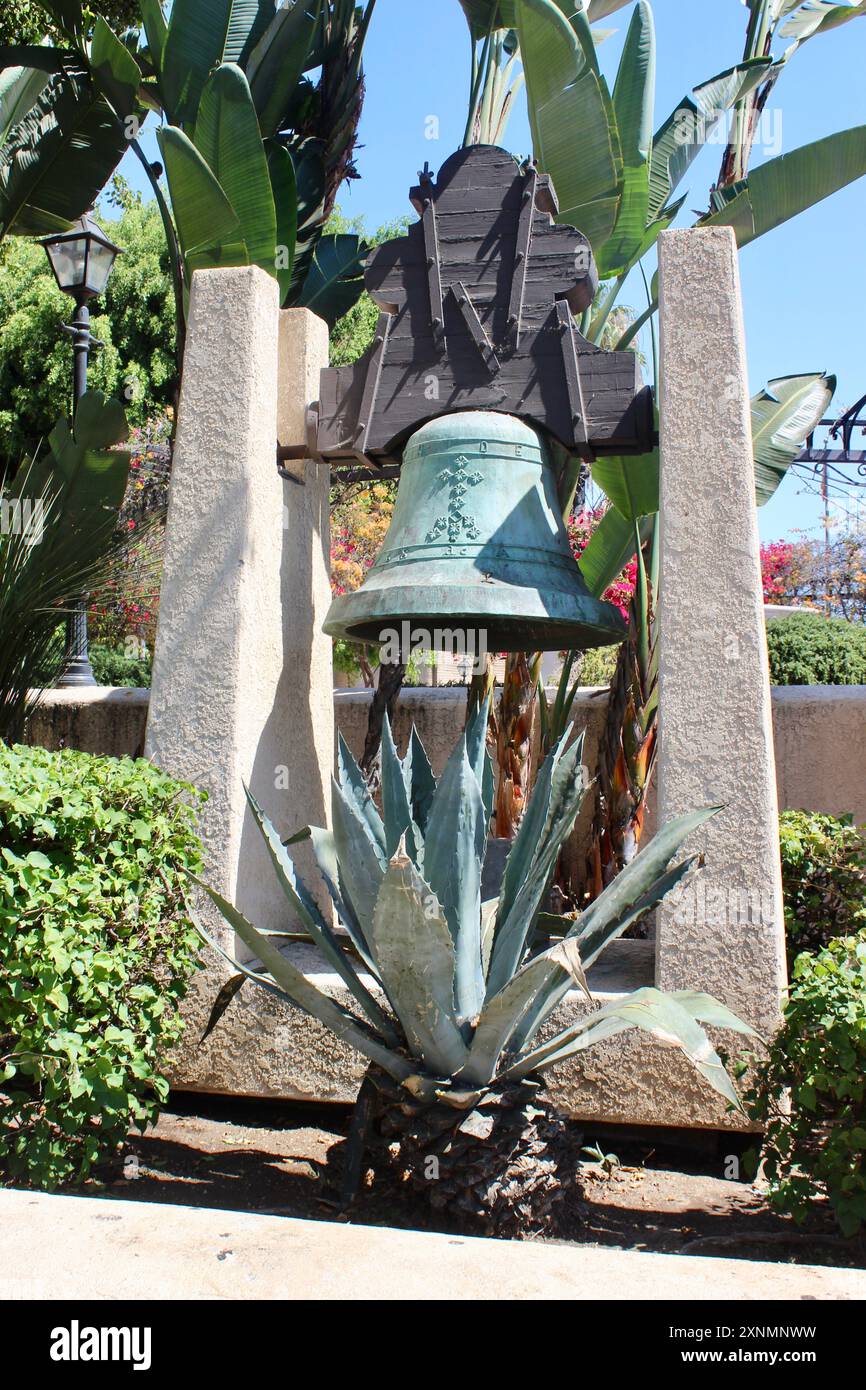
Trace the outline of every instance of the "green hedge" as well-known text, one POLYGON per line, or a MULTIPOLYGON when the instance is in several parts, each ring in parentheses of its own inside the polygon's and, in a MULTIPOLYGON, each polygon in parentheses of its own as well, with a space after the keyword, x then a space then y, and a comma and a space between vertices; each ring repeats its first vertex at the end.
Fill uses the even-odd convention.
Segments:
POLYGON ((789 973, 793 971, 794 960, 801 951, 818 951, 835 938, 849 935, 866 926, 866 839, 850 815, 839 818, 815 812, 788 810, 780 816, 780 836, 789 973))
POLYGON ((98 685, 119 687, 150 688, 151 682, 152 659, 150 655, 142 658, 129 657, 122 650, 98 645, 90 647, 89 655, 95 679, 98 685))
MULTIPOLYGON (((797 961, 782 1025, 743 1100, 750 1118, 764 1129, 763 1170, 770 1183, 770 1201, 800 1223, 809 1215, 816 1197, 828 1198, 842 1233, 851 1236, 866 1226, 866 930, 854 936, 834 941, 817 955, 801 954, 797 961)), ((750 1155, 753 1169, 757 1167, 759 1154, 750 1155)))
POLYGON ((113 1158, 131 1123, 142 1127, 155 1118, 169 1090, 162 1068, 165 1054, 182 1032, 177 1006, 198 963, 198 940, 183 904, 184 868, 199 871, 202 862, 195 815, 202 794, 172 781, 146 762, 92 757, 84 753, 0 745, 0 1171, 9 1180, 50 1189, 84 1180, 98 1164, 113 1158))
POLYGON ((789 617, 771 620, 767 624, 767 634, 771 682, 778 685, 812 685, 817 684, 840 685, 866 684, 866 626, 841 619, 829 619, 817 614, 793 614, 789 617))

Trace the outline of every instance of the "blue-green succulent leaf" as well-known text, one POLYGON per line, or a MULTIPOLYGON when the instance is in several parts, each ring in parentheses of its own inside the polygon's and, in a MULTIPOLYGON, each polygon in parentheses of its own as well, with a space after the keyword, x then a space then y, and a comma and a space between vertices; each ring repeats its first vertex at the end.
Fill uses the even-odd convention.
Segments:
POLYGON ((453 752, 437 787, 430 813, 425 840, 425 877, 441 905, 454 941, 457 962, 455 996, 460 1020, 473 1020, 479 1012, 485 995, 481 956, 481 871, 486 841, 483 803, 478 780, 467 758, 465 734, 453 752))
POLYGON ((402 848, 391 860, 380 889, 373 919, 371 943, 384 987, 406 1035, 411 1050, 435 1076, 450 1077, 462 1067, 468 1053, 454 1013, 455 952, 450 930, 437 900, 402 848))

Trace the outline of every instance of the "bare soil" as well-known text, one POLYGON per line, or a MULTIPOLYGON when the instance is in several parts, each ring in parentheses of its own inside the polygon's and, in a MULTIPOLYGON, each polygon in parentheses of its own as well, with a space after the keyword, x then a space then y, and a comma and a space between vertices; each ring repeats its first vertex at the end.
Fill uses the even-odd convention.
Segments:
MULTIPOLYGON (((427 1211, 409 1210, 389 1191, 365 1191, 348 1214, 341 1212, 338 1199, 345 1138, 351 1115, 349 1107, 270 1102, 175 1094, 167 1111, 144 1135, 131 1132, 117 1171, 105 1177, 104 1186, 87 1185, 94 1196, 211 1207, 318 1220, 350 1220, 354 1223, 451 1230, 446 1221, 436 1224, 427 1211)), ((589 1125, 583 1141, 619 1158, 606 1168, 582 1153, 563 1237, 571 1242, 652 1251, 858 1267, 866 1267, 866 1239, 846 1240, 835 1230, 829 1210, 817 1205, 814 1219, 805 1230, 772 1211, 759 1188, 727 1176, 744 1144, 738 1136, 681 1132, 652 1134, 589 1125)))

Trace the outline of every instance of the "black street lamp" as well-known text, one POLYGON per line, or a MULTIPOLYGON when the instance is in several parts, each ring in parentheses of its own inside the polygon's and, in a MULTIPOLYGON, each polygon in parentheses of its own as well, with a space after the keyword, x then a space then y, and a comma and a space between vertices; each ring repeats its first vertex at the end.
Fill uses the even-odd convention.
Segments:
MULTIPOLYGON (((62 326, 62 330, 71 336, 73 349, 73 416, 79 400, 87 388, 87 365, 90 351, 103 345, 91 335, 88 301, 104 292, 116 256, 122 252, 101 230, 91 218, 85 215, 69 231, 41 239, 60 290, 74 297, 76 308, 71 324, 62 326)), ((67 618, 65 667, 58 684, 63 687, 96 685, 89 659, 86 602, 82 597, 67 618)))

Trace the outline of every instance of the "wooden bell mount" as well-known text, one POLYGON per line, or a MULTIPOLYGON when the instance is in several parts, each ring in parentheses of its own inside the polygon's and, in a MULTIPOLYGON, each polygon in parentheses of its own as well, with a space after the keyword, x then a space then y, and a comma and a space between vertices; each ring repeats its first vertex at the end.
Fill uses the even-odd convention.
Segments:
POLYGON ((307 449, 333 464, 379 468, 400 463, 405 442, 421 425, 439 416, 465 410, 490 410, 516 416, 549 433, 569 451, 589 459, 599 454, 642 453, 653 447, 652 392, 642 386, 638 357, 633 351, 607 352, 585 340, 572 318, 592 304, 599 282, 590 244, 578 229, 553 222, 558 207, 551 181, 498 147, 473 145, 450 156, 435 179, 425 168, 409 197, 420 218, 403 237, 387 242, 370 255, 365 274, 366 288, 382 309, 373 346, 357 364, 322 371, 319 402, 310 411, 307 449))

